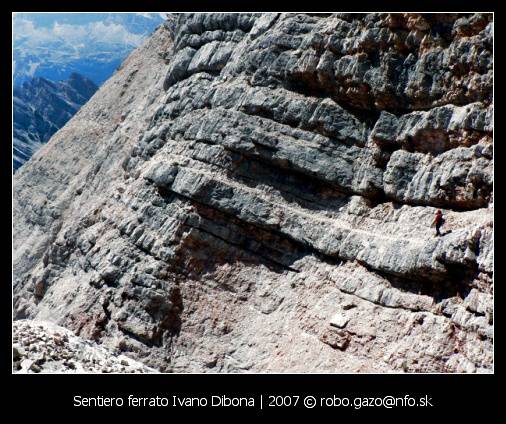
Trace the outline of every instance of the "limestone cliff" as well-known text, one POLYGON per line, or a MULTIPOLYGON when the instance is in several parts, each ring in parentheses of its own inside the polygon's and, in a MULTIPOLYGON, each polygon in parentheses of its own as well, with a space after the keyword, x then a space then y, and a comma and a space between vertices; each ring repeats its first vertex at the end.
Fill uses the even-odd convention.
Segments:
POLYGON ((172 15, 94 96, 14 177, 14 317, 52 321, 164 372, 491 372, 493 367, 493 79, 493 25, 491 15, 477 14, 217 14, 172 15), (430 226, 439 207, 446 219, 441 238, 430 226))

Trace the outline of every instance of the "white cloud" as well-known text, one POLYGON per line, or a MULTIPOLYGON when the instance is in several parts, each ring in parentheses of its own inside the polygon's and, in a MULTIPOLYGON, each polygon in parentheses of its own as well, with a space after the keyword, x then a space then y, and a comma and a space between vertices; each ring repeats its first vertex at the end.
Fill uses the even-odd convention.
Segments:
POLYGON ((149 19, 156 19, 157 17, 157 16, 163 19, 164 21, 166 18, 166 12, 160 12, 156 13, 148 12, 136 12, 135 14, 142 17, 149 19))
POLYGON ((55 36, 46 28, 36 28, 33 22, 25 19, 16 19, 14 22, 14 29, 13 33, 15 42, 23 40, 35 44, 43 44, 48 41, 52 40, 55 36))
POLYGON ((149 19, 154 19, 153 14, 148 12, 136 12, 136 15, 149 19))
POLYGON ((102 22, 96 22, 89 25, 89 29, 93 35, 93 38, 97 41, 114 44, 123 44, 133 46, 137 46, 141 43, 145 36, 141 34, 135 34, 128 31, 124 26, 115 23, 105 24, 102 22))
POLYGON ((135 47, 141 43, 145 36, 142 34, 135 34, 129 31, 123 25, 116 23, 92 22, 85 25, 61 24, 56 21, 52 27, 38 27, 34 25, 32 21, 25 19, 16 19, 14 25, 14 41, 21 44, 26 47, 46 46, 56 42, 72 47, 80 45, 88 45, 97 43, 114 44, 135 47))

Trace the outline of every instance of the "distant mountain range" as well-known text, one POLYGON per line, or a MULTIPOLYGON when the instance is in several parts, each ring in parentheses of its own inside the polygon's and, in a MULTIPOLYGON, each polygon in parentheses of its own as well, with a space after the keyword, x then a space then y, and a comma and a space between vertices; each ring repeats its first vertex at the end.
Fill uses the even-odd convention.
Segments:
POLYGON ((135 48, 164 21, 163 14, 155 13, 15 13, 13 20, 13 78, 15 87, 34 77, 43 77, 50 80, 57 81, 69 78, 72 73, 76 72, 89 78, 99 86, 108 79, 131 51, 135 48))
POLYGON ((37 77, 26 81, 20 86, 14 88, 13 103, 13 165, 15 171, 32 156, 32 154, 72 117, 79 109, 94 94, 98 87, 92 80, 73 72, 67 80, 54 82, 42 77, 37 77))
POLYGON ((131 51, 142 43, 164 20, 165 16, 160 13, 15 13, 13 19, 13 81, 14 89, 13 156, 14 172, 30 158, 34 152, 71 118, 84 103, 89 99, 102 83, 110 77, 131 51))

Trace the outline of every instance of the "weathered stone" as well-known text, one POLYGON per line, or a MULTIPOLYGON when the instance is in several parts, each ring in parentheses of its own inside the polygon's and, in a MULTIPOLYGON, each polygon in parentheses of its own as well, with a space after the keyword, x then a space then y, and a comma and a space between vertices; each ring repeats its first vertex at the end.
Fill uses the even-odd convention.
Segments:
POLYGON ((52 323, 33 320, 18 320, 13 323, 13 333, 18 335, 22 343, 27 341, 26 337, 28 333, 34 334, 37 339, 41 341, 41 350, 45 353, 39 354, 27 353, 21 347, 17 347, 18 351, 23 351, 23 359, 19 368, 14 367, 14 372, 29 373, 61 373, 100 372, 113 366, 126 363, 128 367, 124 372, 136 373, 143 372, 155 373, 157 371, 131 359, 127 360, 118 356, 111 350, 78 337, 69 330, 58 326, 52 323), (56 344, 55 340, 62 340, 61 333, 66 337, 65 344, 56 344))
POLYGON ((26 353, 20 346, 13 345, 13 360, 16 361, 20 360, 26 353))
MULTIPOLYGON (((14 229, 13 256, 15 317, 54 321, 163 372, 396 372, 491 372, 493 364, 493 153, 492 54, 493 26, 491 14, 215 14, 171 14, 168 24, 158 29, 145 46, 139 48, 65 127, 14 178, 14 229), (441 209, 446 220, 439 238, 431 227, 437 208, 441 209)), ((120 360, 101 367, 100 372, 131 369, 120 360)), ((63 352, 61 358, 75 357, 77 350, 63 352)), ((81 365, 97 371, 92 360, 81 365)))
POLYGON ((344 328, 347 324, 349 322, 349 318, 348 318, 340 313, 338 313, 333 316, 329 322, 330 325, 334 327, 340 328, 344 328))

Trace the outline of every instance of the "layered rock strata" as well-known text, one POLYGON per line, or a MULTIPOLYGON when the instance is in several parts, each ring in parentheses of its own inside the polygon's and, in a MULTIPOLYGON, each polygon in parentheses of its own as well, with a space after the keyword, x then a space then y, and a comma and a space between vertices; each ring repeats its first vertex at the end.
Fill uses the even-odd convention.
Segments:
POLYGON ((489 14, 371 14, 183 14, 171 16, 54 138, 14 177, 14 290, 15 318, 49 319, 165 372, 491 372, 493 365, 493 133, 492 65, 493 23, 489 14), (439 207, 446 219, 442 237, 435 237, 431 223, 439 207))

